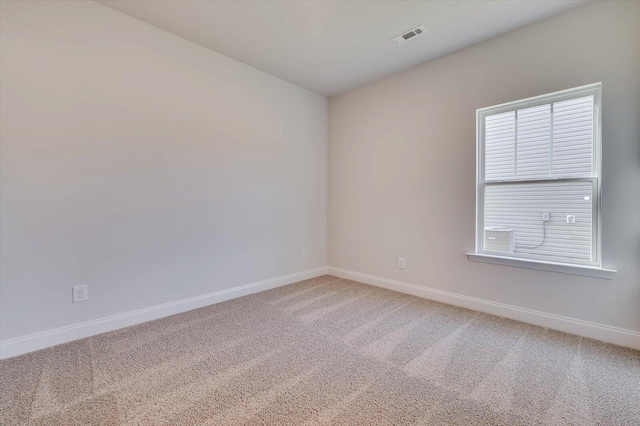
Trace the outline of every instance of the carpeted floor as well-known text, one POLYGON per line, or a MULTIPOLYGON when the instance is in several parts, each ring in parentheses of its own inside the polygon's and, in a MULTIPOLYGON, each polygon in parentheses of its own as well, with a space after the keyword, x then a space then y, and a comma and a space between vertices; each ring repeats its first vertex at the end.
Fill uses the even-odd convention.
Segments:
POLYGON ((640 352, 344 280, 325 276, 166 318, 1 361, 0 424, 85 425, 100 424, 197 425, 321 425, 421 424, 428 425, 640 425, 640 352))

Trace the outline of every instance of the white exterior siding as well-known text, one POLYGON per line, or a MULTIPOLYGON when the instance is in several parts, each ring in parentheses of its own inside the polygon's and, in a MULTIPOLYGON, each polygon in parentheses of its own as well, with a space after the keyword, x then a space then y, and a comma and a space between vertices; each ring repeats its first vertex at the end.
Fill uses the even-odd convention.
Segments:
POLYGON ((552 257, 567 261, 575 260, 590 261, 592 256, 591 250, 592 232, 592 182, 578 182, 492 185, 485 187, 485 227, 500 226, 514 229, 515 253, 552 257), (575 223, 567 223, 567 215, 575 215, 575 223), (545 212, 550 213, 549 222, 544 222, 542 216, 545 212))

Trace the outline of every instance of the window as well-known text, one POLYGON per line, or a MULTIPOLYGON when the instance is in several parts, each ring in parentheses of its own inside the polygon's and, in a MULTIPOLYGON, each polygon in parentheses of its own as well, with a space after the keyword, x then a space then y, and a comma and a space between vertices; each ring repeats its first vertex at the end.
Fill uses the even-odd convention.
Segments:
POLYGON ((541 263, 548 263, 595 268, 601 267, 599 218, 601 129, 601 83, 591 85, 477 110, 477 195, 476 254, 541 263))

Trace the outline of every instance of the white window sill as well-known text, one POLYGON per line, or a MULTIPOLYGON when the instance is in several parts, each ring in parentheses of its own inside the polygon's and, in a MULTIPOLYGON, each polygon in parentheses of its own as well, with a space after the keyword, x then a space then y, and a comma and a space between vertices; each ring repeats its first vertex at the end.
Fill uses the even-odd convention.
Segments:
POLYGON ((567 264, 506 257, 495 255, 472 253, 467 253, 468 260, 478 262, 533 269, 562 273, 609 279, 613 279, 617 271, 615 270, 588 266, 567 264))

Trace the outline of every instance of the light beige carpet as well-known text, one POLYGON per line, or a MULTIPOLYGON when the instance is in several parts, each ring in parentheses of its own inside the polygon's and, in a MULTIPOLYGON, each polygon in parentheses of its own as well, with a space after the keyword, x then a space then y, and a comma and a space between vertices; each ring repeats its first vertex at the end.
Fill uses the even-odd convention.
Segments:
POLYGON ((326 276, 9 359, 0 362, 1 387, 0 424, 85 425, 145 424, 150 425, 321 425, 419 424, 428 425, 640 425, 640 352, 635 351, 344 280, 326 276))

